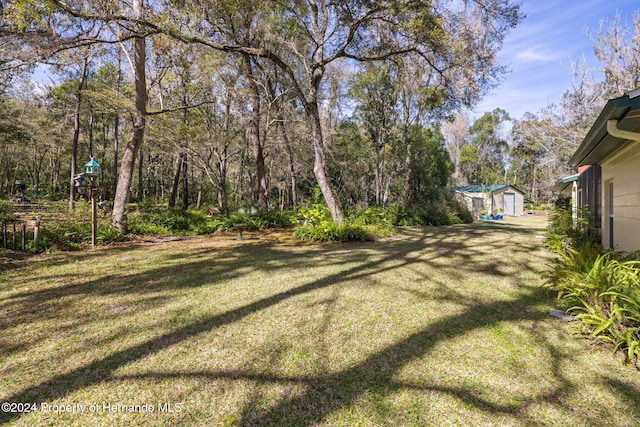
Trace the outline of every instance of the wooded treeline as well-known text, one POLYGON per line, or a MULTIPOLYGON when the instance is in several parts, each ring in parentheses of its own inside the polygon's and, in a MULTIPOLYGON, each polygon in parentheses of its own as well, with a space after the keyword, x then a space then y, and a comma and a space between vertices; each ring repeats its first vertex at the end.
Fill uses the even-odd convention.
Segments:
POLYGON ((506 32, 523 19, 517 6, 506 0, 461 2, 382 1, 293 1, 261 2, 238 0, 180 2, 98 1, 7 1, 1 11, 0 150, 0 196, 11 194, 16 179, 25 180, 33 197, 75 200, 72 179, 91 155, 101 164, 100 195, 105 200, 115 200, 114 225, 119 225, 127 200, 162 202, 174 207, 217 206, 221 211, 294 207, 319 187, 335 221, 343 219, 342 207, 397 204, 411 207, 441 202, 451 184, 512 183, 526 190, 534 202, 551 202, 550 188, 602 102, 638 85, 631 74, 633 50, 638 48, 638 16, 633 29, 621 29, 620 19, 602 27, 593 42, 607 76, 590 75, 577 62, 575 84, 562 99, 562 104, 514 122, 511 133, 503 131, 509 112, 497 109, 472 122, 458 112, 474 106, 504 71, 494 60, 506 32), (614 61, 613 50, 626 48, 626 62, 614 61), (45 79, 42 65, 46 64, 52 79, 45 79))

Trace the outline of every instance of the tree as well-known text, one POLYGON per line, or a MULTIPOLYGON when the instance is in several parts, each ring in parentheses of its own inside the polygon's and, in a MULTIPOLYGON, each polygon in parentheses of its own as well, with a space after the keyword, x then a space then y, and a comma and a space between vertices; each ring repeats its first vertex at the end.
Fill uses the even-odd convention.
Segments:
MULTIPOLYGON (((112 216, 112 223, 116 229, 121 230, 125 229, 125 209, 130 197, 130 189, 135 163, 136 156, 143 142, 146 117, 147 92, 146 81, 146 40, 144 36, 136 36, 133 41, 133 59, 135 95, 135 116, 130 137, 124 151, 115 195, 112 216)), ((132 7, 133 16, 140 20, 144 18, 143 0, 133 0, 132 7)))
POLYGON ((462 184, 463 177, 461 169, 461 157, 463 148, 468 142, 470 124, 469 119, 465 114, 459 113, 452 122, 445 122, 442 126, 442 133, 445 140, 445 145, 453 165, 454 170, 452 179, 457 186, 462 184))
POLYGON ((460 168, 468 183, 486 185, 500 182, 506 179, 505 170, 505 164, 508 145, 502 127, 503 123, 510 119, 506 111, 498 108, 489 113, 486 113, 474 122, 469 131, 470 143, 463 146, 460 151, 460 168))
POLYGON ((80 131, 80 118, 82 102, 82 92, 85 86, 89 71, 89 58, 88 54, 83 58, 81 71, 77 89, 75 95, 76 99, 74 109, 74 123, 71 156, 70 180, 69 209, 74 209, 75 191, 76 193, 75 179, 77 171, 77 157, 78 143, 80 131))
POLYGON ((570 115, 565 115, 565 110, 552 105, 535 115, 529 113, 521 120, 515 122, 512 130, 513 142, 511 153, 511 179, 513 183, 522 187, 533 201, 537 203, 550 203, 554 200, 551 188, 559 177, 567 175, 571 173, 568 163, 580 140, 580 128, 570 115))
POLYGON ((638 54, 640 47, 640 12, 633 13, 633 27, 623 26, 621 22, 621 16, 618 11, 612 23, 605 20, 601 21, 597 36, 591 38, 594 48, 594 53, 601 65, 600 72, 604 77, 596 86, 604 98, 602 104, 609 99, 618 97, 627 92, 640 86, 640 58, 638 54))
POLYGON ((385 163, 386 153, 390 150, 392 126, 396 123, 396 106, 399 98, 395 91, 397 86, 392 77, 388 64, 375 65, 369 64, 360 72, 353 75, 350 82, 350 93, 353 99, 358 103, 355 110, 355 115, 365 130, 368 137, 375 161, 375 202, 377 206, 381 206, 385 203, 383 196, 386 176, 385 163))
POLYGON ((373 62, 414 52, 422 56, 451 88, 452 98, 463 104, 472 104, 493 82, 502 69, 495 64, 495 55, 507 31, 520 21, 519 7, 508 0, 488 0, 481 2, 420 2, 310 1, 260 2, 261 20, 250 28, 262 37, 227 37, 238 32, 239 28, 221 28, 219 17, 230 9, 254 14, 253 3, 246 0, 177 2, 155 5, 156 15, 145 20, 115 13, 94 14, 91 10, 78 9, 60 0, 52 0, 53 5, 71 15, 93 20, 143 24, 147 34, 162 32, 184 42, 200 43, 218 50, 262 58, 275 64, 287 75, 307 117, 314 151, 314 173, 334 220, 341 221, 343 214, 328 177, 319 101, 327 66, 343 58, 361 62, 373 62), (177 21, 171 26, 167 20, 175 17, 177 21), (184 26, 185 20, 193 24, 184 26))
POLYGON ((433 130, 426 129, 419 126, 412 126, 409 133, 415 155, 413 156, 409 173, 409 181, 411 188, 412 199, 408 207, 417 207, 428 206, 443 200, 448 189, 453 166, 444 145, 443 137, 439 129, 433 130))

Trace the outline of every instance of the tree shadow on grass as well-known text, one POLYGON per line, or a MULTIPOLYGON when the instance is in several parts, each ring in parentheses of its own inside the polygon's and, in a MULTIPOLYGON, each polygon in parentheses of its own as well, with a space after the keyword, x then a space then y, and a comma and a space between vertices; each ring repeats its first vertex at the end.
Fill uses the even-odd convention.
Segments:
MULTIPOLYGON (((53 289, 20 293, 13 298, 21 303, 17 310, 23 310, 31 304, 89 294, 104 295, 123 293, 143 294, 169 289, 208 286, 240 277, 246 269, 261 269, 271 272, 291 269, 292 265, 304 265, 311 257, 315 263, 343 263, 345 270, 322 277, 300 286, 285 289, 228 311, 184 324, 171 331, 49 379, 4 398, 5 401, 22 402, 51 401, 82 389, 114 379, 114 370, 180 343, 191 337, 232 323, 295 297, 348 281, 366 279, 384 271, 406 268, 416 263, 427 263, 467 251, 472 258, 462 269, 468 273, 477 269, 503 275, 495 265, 487 267, 486 261, 474 261, 473 239, 491 236, 492 228, 471 227, 464 230, 465 238, 460 238, 460 230, 452 229, 428 230, 410 230, 392 240, 364 245, 329 245, 286 251, 279 250, 277 244, 269 243, 251 248, 243 246, 200 250, 196 261, 158 268, 142 274, 119 277, 119 286, 106 286, 98 280, 77 283, 53 289), (212 273, 209 256, 224 259, 212 273), (163 278, 160 282, 141 287, 135 285, 163 278), (185 271, 191 272, 188 280, 184 280, 185 271), (252 255, 251 261, 242 257, 252 255)), ((296 381, 307 386, 302 395, 288 397, 266 411, 258 410, 255 402, 244 409, 243 424, 309 425, 323 421, 332 411, 351 405, 364 392, 385 393, 394 382, 394 375, 406 364, 424 355, 440 341, 454 338, 469 331, 504 320, 540 319, 541 313, 527 308, 544 299, 538 289, 522 287, 519 299, 484 304, 470 303, 462 314, 445 318, 372 355, 357 365, 338 372, 308 377, 283 379, 296 381)), ((519 408, 500 407, 483 402, 469 390, 456 390, 462 398, 496 411, 511 411, 519 408)), ((510 243, 496 237, 488 243, 491 250, 509 248, 510 243)), ((0 424, 18 418, 18 414, 0 413, 0 424)), ((235 372, 236 377, 256 375, 249 372, 235 372)), ((451 265, 452 272, 461 270, 461 266, 451 265)), ((324 322, 331 322, 331 314, 326 314, 324 322)), ((34 320, 26 317, 20 321, 34 320)))
MULTIPOLYGON (((477 305, 466 310, 461 314, 445 318, 370 356, 355 366, 333 373, 305 379, 307 389, 303 394, 285 399, 265 412, 257 407, 246 407, 243 411, 246 417, 241 420, 240 425, 315 425, 322 422, 331 413, 354 404, 359 397, 367 393, 384 395, 392 391, 408 388, 406 384, 395 379, 396 374, 407 364, 426 355, 438 342, 454 339, 473 330, 485 327, 498 322, 542 319, 544 314, 526 309, 544 299, 538 289, 527 289, 522 291, 522 297, 514 301, 477 305)), ((470 389, 456 388, 447 389, 442 387, 425 385, 419 386, 425 389, 446 392, 482 410, 486 410, 492 413, 503 413, 516 414, 521 408, 517 406, 502 406, 482 399, 470 389)))

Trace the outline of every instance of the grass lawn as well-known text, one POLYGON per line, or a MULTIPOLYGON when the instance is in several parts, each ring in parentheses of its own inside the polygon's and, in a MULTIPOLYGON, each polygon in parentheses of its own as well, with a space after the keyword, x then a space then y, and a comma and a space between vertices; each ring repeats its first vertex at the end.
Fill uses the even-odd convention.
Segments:
POLYGON ((245 233, 246 241, 235 241, 235 235, 200 236, 179 241, 141 241, 81 252, 44 254, 24 259, 0 251, 0 402, 35 403, 35 410, 21 415, 0 411, 0 425, 106 425, 286 425, 392 425, 526 425, 603 426, 636 425, 640 416, 640 374, 613 356, 610 349, 595 348, 590 341, 570 335, 571 325, 548 315, 555 298, 541 288, 551 255, 542 248, 543 219, 525 218, 460 226, 401 229, 395 236, 376 242, 345 244, 312 244, 294 240, 288 232, 245 233))

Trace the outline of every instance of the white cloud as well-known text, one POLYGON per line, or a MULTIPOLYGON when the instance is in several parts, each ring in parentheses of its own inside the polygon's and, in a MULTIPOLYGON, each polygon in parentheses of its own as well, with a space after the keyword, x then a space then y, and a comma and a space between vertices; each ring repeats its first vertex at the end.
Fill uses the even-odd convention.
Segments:
POLYGON ((560 2, 556 0, 530 0, 522 2, 523 10, 529 15, 522 23, 506 36, 503 48, 498 56, 498 62, 510 70, 498 87, 491 91, 477 108, 476 112, 490 111, 497 107, 504 108, 512 117, 519 118, 527 111, 535 112, 552 102, 557 102, 568 87, 571 77, 566 64, 583 55, 589 63, 594 60, 592 43, 585 33, 585 27, 596 30, 600 21, 605 18, 612 19, 619 10, 623 16, 632 16, 633 12, 640 9, 639 0, 589 0, 560 2))
POLYGON ((543 62, 556 61, 560 58, 558 52, 546 51, 543 49, 533 48, 529 48, 519 52, 515 56, 516 62, 522 63, 539 62, 543 62))

